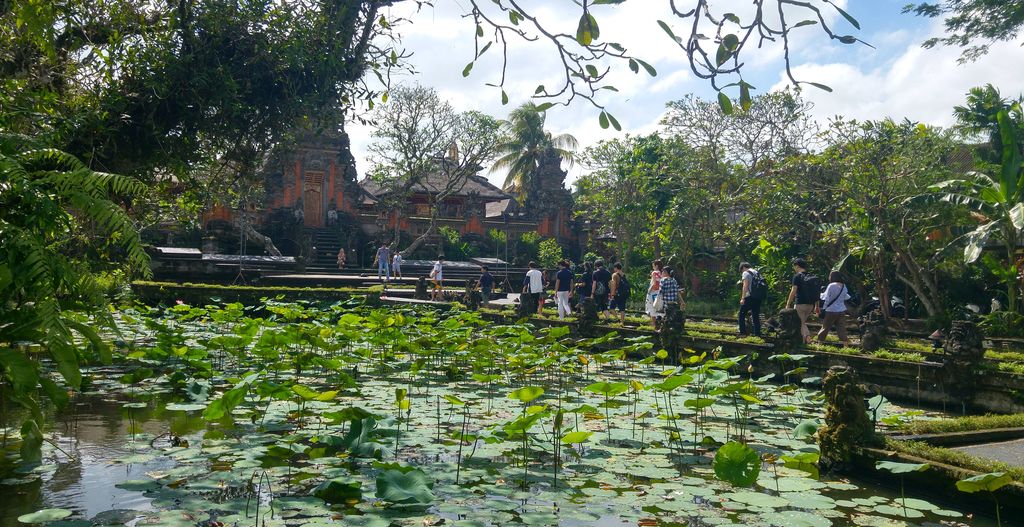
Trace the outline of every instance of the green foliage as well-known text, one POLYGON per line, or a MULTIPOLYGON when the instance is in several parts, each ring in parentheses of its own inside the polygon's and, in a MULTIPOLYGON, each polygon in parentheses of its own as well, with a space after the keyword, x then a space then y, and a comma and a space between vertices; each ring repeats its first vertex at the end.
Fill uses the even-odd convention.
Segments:
POLYGON ((902 430, 909 434, 925 434, 958 432, 1004 428, 1024 427, 1024 414, 1012 414, 1008 415, 997 415, 967 416, 948 419, 931 419, 917 420, 902 426, 902 430))
POLYGON ((405 470, 392 469, 383 471, 376 479, 376 497, 392 503, 403 504, 428 504, 434 501, 434 496, 432 492, 433 483, 423 471, 419 469, 405 470))
POLYGON ((527 102, 511 112, 506 123, 505 140, 497 146, 498 158, 491 167, 492 172, 507 171, 504 188, 515 193, 522 202, 535 184, 534 173, 542 167, 543 163, 553 160, 559 163, 566 162, 571 166, 575 160, 573 152, 579 144, 573 136, 566 134, 554 136, 548 131, 544 129, 546 113, 533 102, 527 102))
POLYGON ((985 336, 996 337, 1020 338, 1024 336, 1024 314, 1008 311, 997 311, 982 316, 978 326, 984 331, 985 336))
POLYGON ((564 259, 564 254, 561 246, 554 238, 545 238, 540 241, 538 253, 539 263, 543 268, 550 269, 554 269, 558 267, 558 263, 564 259))
POLYGON ((744 444, 733 441, 720 447, 716 453, 713 462, 713 467, 715 474, 720 480, 725 481, 735 486, 749 487, 756 481, 761 469, 761 460, 756 451, 744 444))
MULTIPOLYGON (((16 342, 41 344, 69 388, 77 389, 81 382, 79 361, 110 362, 110 349, 90 324, 83 323, 87 311, 102 314, 107 302, 102 288, 96 285, 95 274, 98 259, 123 260, 126 271, 148 273, 148 258, 131 220, 119 202, 142 197, 146 187, 130 178, 93 171, 73 156, 56 150, 40 147, 24 137, 5 135, 0 136, 0 241, 0 324, 0 380, 11 385, 10 399, 37 415, 35 389, 38 382, 59 407, 66 403, 65 388, 37 374, 36 364, 11 347, 16 342)), ((37 451, 29 457, 37 458, 39 442, 34 440, 42 421, 38 415, 26 422, 27 438, 23 444, 37 451)), ((109 317, 98 316, 95 321, 110 323, 109 317)))
POLYGON ((1011 41, 1017 37, 1024 22, 1024 3, 1017 0, 998 1, 984 0, 946 0, 939 2, 908 3, 903 9, 904 13, 911 12, 919 16, 943 19, 946 35, 927 39, 922 45, 928 49, 938 45, 957 46, 963 49, 959 61, 963 63, 976 60, 988 52, 990 44, 1002 41, 1011 41))

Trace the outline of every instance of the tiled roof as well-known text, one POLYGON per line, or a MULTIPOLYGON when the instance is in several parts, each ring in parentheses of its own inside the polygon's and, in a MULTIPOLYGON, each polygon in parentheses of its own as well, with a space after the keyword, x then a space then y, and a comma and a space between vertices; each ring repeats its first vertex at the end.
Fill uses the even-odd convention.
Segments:
MULTIPOLYGON (((467 178, 462 187, 455 195, 465 196, 475 194, 484 199, 490 201, 508 199, 509 195, 487 181, 484 177, 477 175, 472 175, 467 178)), ((413 192, 436 193, 445 187, 448 181, 447 176, 437 173, 431 173, 426 177, 419 180, 412 187, 413 192)), ((358 182, 361 188, 372 196, 379 197, 383 190, 379 183, 369 178, 365 178, 358 182)))

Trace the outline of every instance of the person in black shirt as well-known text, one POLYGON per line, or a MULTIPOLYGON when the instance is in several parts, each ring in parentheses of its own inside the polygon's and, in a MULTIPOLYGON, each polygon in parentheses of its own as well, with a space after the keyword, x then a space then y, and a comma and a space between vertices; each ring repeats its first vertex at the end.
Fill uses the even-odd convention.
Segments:
POLYGON ((571 311, 569 302, 574 278, 573 272, 569 269, 570 265, 566 260, 559 263, 560 269, 556 274, 555 285, 555 291, 557 311, 560 320, 564 319, 564 315, 571 315, 571 311))
POLYGON ((600 260, 595 262, 596 269, 592 275, 592 293, 598 312, 603 312, 606 319, 610 318, 608 311, 608 299, 610 291, 610 282, 612 278, 611 274, 604 266, 604 262, 600 260))
POLYGON ((478 284, 481 295, 481 299, 483 307, 488 307, 493 288, 494 280, 493 275, 490 274, 488 266, 481 266, 481 275, 478 280, 478 284))
POLYGON ((810 332, 807 326, 807 322, 811 314, 816 310, 821 290, 820 280, 807 272, 808 262, 802 258, 795 258, 792 262, 794 274, 792 281, 792 286, 786 304, 786 309, 794 307, 801 322, 801 332, 805 342, 810 343, 811 339, 810 332))
POLYGON ((592 284, 593 280, 592 276, 593 270, 591 262, 585 262, 582 267, 582 269, 576 289, 577 289, 577 303, 581 303, 583 299, 591 296, 593 286, 592 284))

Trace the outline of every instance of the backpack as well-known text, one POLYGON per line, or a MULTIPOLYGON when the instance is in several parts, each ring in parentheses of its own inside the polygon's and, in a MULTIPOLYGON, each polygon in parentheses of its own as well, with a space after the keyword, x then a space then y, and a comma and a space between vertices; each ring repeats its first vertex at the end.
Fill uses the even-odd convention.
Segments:
MULTIPOLYGON (((813 301, 810 303, 816 303, 824 289, 821 279, 818 277, 805 272, 802 275, 801 283, 807 295, 813 297, 813 301)), ((800 299, 798 298, 798 304, 800 299)))
POLYGON ((749 297, 756 300, 763 300, 767 297, 768 286, 764 278, 755 270, 751 269, 750 271, 752 276, 749 288, 749 297))

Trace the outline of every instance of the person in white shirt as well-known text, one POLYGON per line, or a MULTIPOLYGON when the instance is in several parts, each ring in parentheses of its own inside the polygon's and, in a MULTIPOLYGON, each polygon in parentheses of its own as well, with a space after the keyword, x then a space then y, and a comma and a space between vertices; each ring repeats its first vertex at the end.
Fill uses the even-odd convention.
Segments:
POLYGON ((396 250, 392 259, 391 271, 394 278, 402 278, 401 266, 403 262, 402 253, 396 250))
POLYGON ((526 274, 524 281, 523 294, 521 302, 525 302, 540 314, 540 298, 543 291, 543 276, 536 263, 532 261, 528 265, 529 269, 526 274))
POLYGON ((820 310, 824 311, 824 316, 821 328, 817 335, 817 341, 824 343, 832 325, 835 325, 839 339, 844 347, 848 345, 846 322, 846 302, 850 297, 844 278, 840 272, 834 271, 829 274, 829 284, 824 292, 820 294, 821 304, 820 310))
POLYGON ((440 301, 442 298, 443 263, 444 256, 440 254, 430 273, 430 277, 433 283, 433 289, 431 299, 435 301, 440 301))

